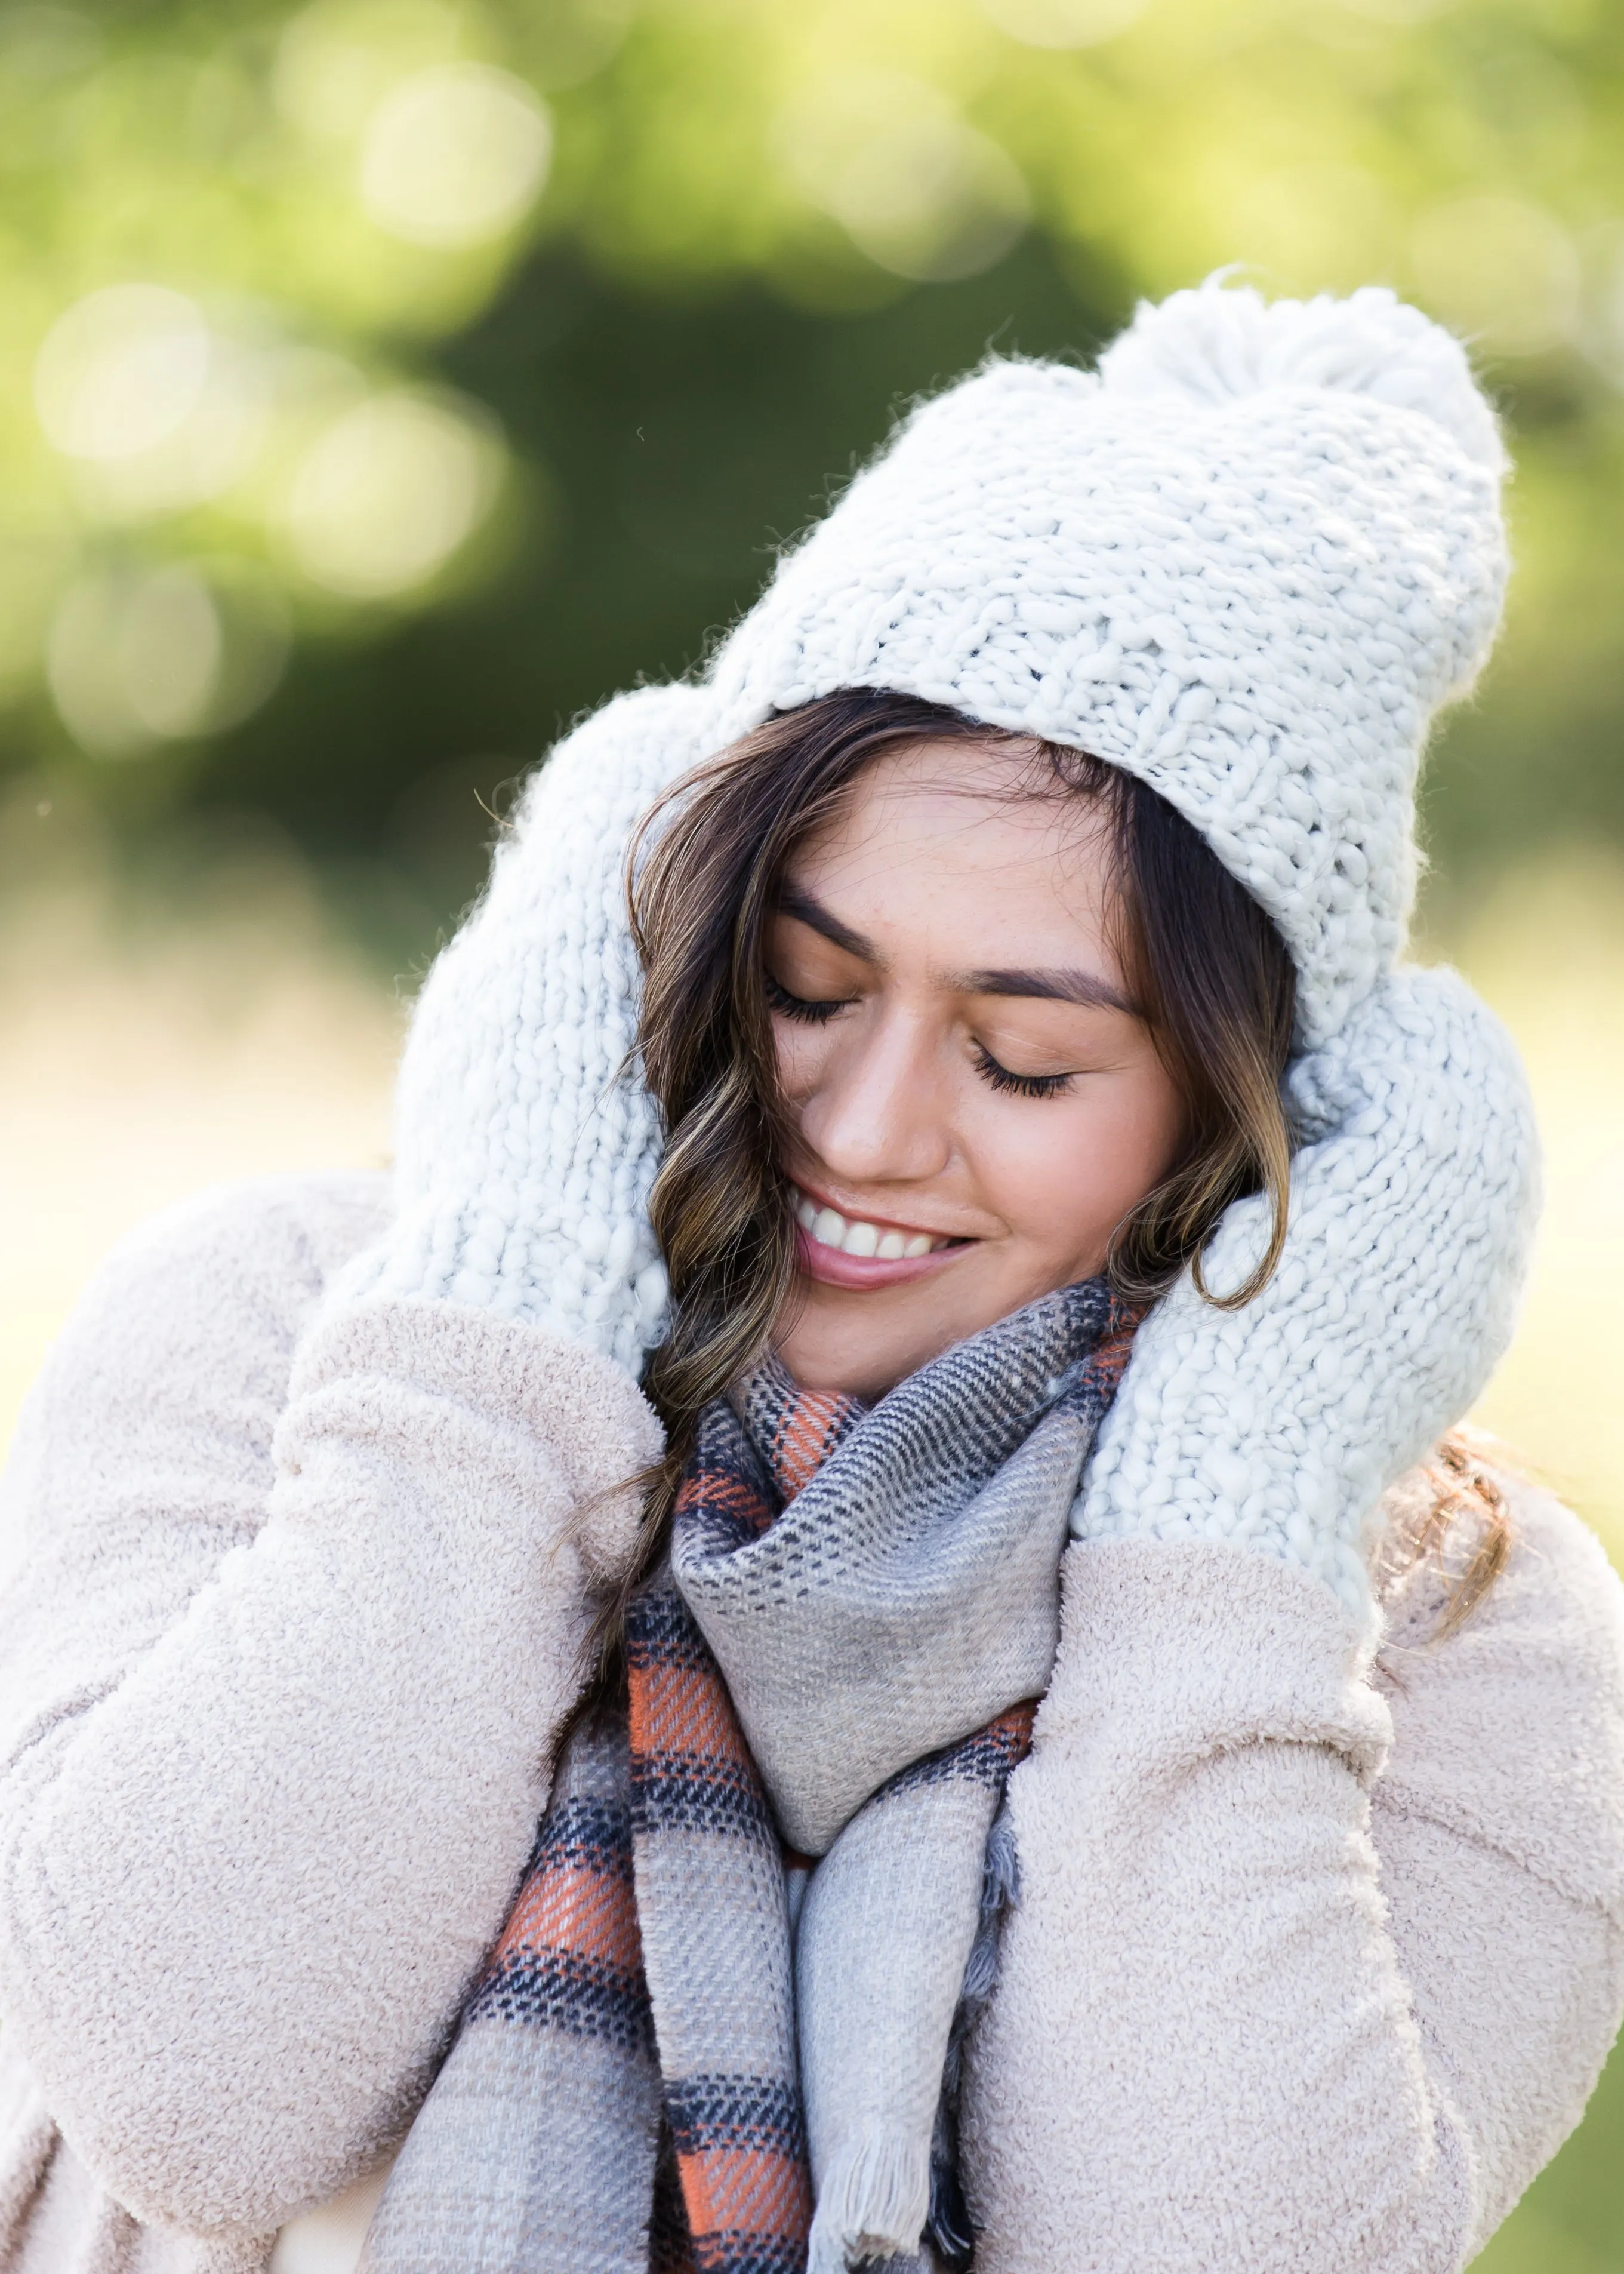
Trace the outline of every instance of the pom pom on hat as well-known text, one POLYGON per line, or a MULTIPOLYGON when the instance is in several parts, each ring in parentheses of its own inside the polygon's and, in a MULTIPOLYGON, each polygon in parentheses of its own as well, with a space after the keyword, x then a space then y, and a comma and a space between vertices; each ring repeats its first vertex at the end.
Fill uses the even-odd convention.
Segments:
POLYGON ((1098 368, 1104 390, 1111 396, 1145 400, 1176 398, 1208 404, 1287 387, 1346 390, 1426 416, 1450 435, 1470 459, 1499 475, 1507 463, 1496 419, 1476 382, 1461 342, 1385 287, 1365 287, 1348 297, 1266 303, 1254 290, 1229 288, 1216 276, 1199 288, 1177 292, 1160 304, 1140 303, 1131 326, 1101 355, 1098 368))
POLYGON ((891 444, 794 552, 718 653, 710 677, 724 743, 778 712, 844 688, 894 689, 999 727, 1077 747, 1140 776, 1181 812, 1275 922, 1297 966, 1299 1039, 1310 1045, 1331 1035, 1402 949, 1417 874, 1413 787, 1433 713, 1469 688, 1492 644, 1507 567, 1499 497, 1504 459, 1494 419, 1457 341, 1384 290, 1269 306, 1254 291, 1212 282, 1140 311, 1092 375, 1062 364, 996 360, 912 413, 891 444))

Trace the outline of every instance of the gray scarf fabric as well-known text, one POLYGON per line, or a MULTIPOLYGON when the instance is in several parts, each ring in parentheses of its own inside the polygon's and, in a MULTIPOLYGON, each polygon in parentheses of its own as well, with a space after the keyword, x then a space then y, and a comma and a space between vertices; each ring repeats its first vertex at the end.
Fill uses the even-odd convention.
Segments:
POLYGON ((1125 1363, 1135 1318, 1094 1281, 1049 1295, 943 1355, 867 1411, 853 1400, 800 1393, 775 1363, 706 1412, 678 1505, 669 1563, 639 1593, 628 1626, 628 1704, 576 1728, 517 1900, 391 2177, 368 2239, 363 2274, 831 2274, 868 2262, 966 2263, 971 2243, 951 2172, 958 2053, 967 2016, 991 1989, 999 1909, 1013 1882, 1008 1836, 993 1826, 1058 1642, 1058 1564, 1084 1461, 1125 1363))

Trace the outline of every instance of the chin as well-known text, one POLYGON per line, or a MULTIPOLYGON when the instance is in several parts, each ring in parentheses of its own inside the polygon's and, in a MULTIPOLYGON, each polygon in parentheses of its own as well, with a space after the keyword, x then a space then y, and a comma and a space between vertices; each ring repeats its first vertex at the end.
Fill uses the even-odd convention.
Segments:
POLYGON ((911 1354, 922 1345, 921 1321, 898 1316, 895 1303, 884 1306, 891 1316, 876 1316, 876 1296, 848 1294, 801 1279, 798 1284, 788 1317, 774 1338, 775 1352, 801 1388, 813 1391, 845 1392, 873 1400, 933 1353, 911 1354))
POLYGON ((801 1388, 823 1391, 842 1391, 872 1400, 954 1344, 1033 1299, 1024 1291, 1015 1291, 1007 1302, 991 1291, 978 1304, 965 1287, 951 1305, 944 1299, 946 1291, 930 1283, 886 1291, 851 1291, 802 1279, 793 1318, 775 1345, 778 1355, 801 1388))
POLYGON ((1015 1270, 1013 1256, 999 1258, 1004 1269, 993 1269, 994 1257, 967 1254, 921 1279, 888 1288, 849 1289, 798 1274, 793 1305, 774 1344, 778 1354, 802 1389, 844 1392, 872 1400, 953 1345, 1050 1291, 1093 1276, 1103 1269, 1104 1241, 1096 1254, 1066 1259, 1027 1258, 1028 1269, 1015 1270))

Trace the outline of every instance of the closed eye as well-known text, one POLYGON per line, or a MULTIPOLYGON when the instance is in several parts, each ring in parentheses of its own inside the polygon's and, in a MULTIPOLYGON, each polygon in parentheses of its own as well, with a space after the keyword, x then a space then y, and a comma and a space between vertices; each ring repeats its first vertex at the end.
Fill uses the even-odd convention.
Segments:
POLYGON ((771 1010, 790 1020, 810 1025, 824 1025, 839 1011, 849 1006, 853 998, 811 1000, 793 995, 768 971, 763 975, 767 998, 771 1010))
POLYGON ((1049 1098, 1064 1093, 1070 1086, 1074 1077, 1069 1073, 1042 1075, 1021 1075, 1002 1065, 979 1042, 974 1046, 976 1068, 989 1087, 998 1093, 1032 1098, 1049 1098))

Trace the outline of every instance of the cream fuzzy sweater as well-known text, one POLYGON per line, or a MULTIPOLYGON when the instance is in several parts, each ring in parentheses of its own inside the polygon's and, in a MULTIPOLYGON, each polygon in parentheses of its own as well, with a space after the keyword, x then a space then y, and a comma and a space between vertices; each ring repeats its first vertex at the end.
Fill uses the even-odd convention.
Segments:
MULTIPOLYGON (((588 1588, 628 1551, 635 1507, 611 1488, 651 1455, 657 1426, 626 1375, 535 1328, 441 1301, 376 1299, 311 1321, 327 1282, 385 1222, 381 1178, 291 1180, 204 1197, 131 1240, 105 1265, 34 1393, 5 1485, 5 1547, 19 1559, 0 1598, 0 2266, 8 2274, 260 2274, 286 2222, 346 2189, 397 2143, 433 2071, 468 1982, 502 1921, 546 1794, 549 1742, 570 1699, 588 1588)), ((1012 1794, 1024 1883, 966 2086, 966 2166, 986 2274, 1449 2274, 1465 2263, 1576 2121, 1624 2009, 1624 1593, 1583 1526, 1539 1492, 1516 1487, 1513 1564, 1474 1622, 1438 1647, 1417 1647, 1437 1607, 1418 1577, 1396 1597, 1373 1665, 1334 1595, 1299 1570, 1218 1543, 1119 1540, 1073 1546, 1065 1562, 1063 1653, 1012 1794)))

